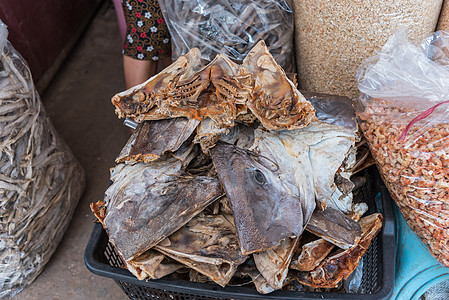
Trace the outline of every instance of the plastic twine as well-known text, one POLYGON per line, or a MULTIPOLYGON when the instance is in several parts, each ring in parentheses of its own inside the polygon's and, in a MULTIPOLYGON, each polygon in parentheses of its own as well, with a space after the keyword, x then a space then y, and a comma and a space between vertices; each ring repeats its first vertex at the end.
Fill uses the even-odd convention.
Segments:
POLYGON ((432 114, 437 107, 443 104, 448 103, 449 103, 449 100, 442 102, 435 105, 422 113, 413 119, 406 127, 402 132, 400 137, 399 137, 398 141, 404 141, 407 134, 411 128, 414 124, 415 123, 426 118, 431 114, 432 114))

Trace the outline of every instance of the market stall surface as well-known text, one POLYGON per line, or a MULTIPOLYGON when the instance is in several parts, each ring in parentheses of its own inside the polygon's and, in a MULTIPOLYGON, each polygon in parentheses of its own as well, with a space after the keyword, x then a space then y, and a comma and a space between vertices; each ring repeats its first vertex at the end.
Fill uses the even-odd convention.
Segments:
POLYGON ((130 132, 115 115, 110 99, 115 93, 125 89, 124 85, 121 54, 121 41, 117 23, 112 5, 106 5, 101 8, 52 82, 42 96, 45 107, 58 132, 70 147, 84 168, 87 176, 86 188, 76 210, 70 226, 52 258, 36 281, 17 295, 14 299, 127 299, 127 297, 113 280, 92 274, 84 265, 83 256, 94 222, 94 217, 88 205, 101 199, 109 182, 109 168, 114 166, 114 160, 130 135, 130 132))

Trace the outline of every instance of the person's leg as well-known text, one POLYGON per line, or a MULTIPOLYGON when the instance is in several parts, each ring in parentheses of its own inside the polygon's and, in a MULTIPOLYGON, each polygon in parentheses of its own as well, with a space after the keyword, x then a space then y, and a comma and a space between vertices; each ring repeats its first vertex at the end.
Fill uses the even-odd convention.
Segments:
POLYGON ((172 60, 171 56, 167 57, 166 57, 161 60, 161 66, 163 70, 165 68, 172 64, 172 60))
POLYGON ((123 55, 123 60, 125 83, 127 89, 144 82, 156 74, 157 68, 157 61, 142 60, 138 60, 128 56, 123 55))

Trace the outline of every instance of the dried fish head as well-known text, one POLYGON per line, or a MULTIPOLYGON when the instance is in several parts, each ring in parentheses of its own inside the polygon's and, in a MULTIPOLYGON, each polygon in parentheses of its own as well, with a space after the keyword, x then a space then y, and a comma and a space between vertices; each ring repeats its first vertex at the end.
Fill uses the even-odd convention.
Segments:
POLYGON ((201 213, 176 232, 168 237, 156 246, 155 249, 209 277, 213 281, 223 286, 227 284, 237 270, 237 267, 245 261, 247 257, 241 254, 236 234, 234 225, 221 215, 216 215, 201 213))
POLYGON ((266 131, 259 128, 254 131, 254 142, 250 150, 266 158, 277 166, 279 170, 277 175, 283 189, 297 199, 300 203, 302 214, 300 221, 305 228, 316 206, 314 185, 313 170, 309 156, 309 146, 301 140, 299 130, 291 131, 266 131))
MULTIPOLYGON (((313 187, 317 204, 324 209, 327 203, 336 189, 335 180, 335 175, 357 140, 357 136, 354 132, 343 127, 322 122, 317 121, 304 128, 288 131, 273 131, 269 132, 258 129, 255 132, 255 142, 251 149, 257 153, 262 154, 277 162, 281 167, 284 173, 284 179, 299 187, 303 193, 313 187), (289 176, 285 176, 286 171, 289 176)), ((309 192, 300 199, 308 199, 305 201, 310 201, 311 194, 309 192)), ((310 218, 313 208, 308 215, 310 218)))
POLYGON ((227 143, 219 142, 210 150, 211 156, 221 182, 225 189, 233 214, 241 249, 243 254, 248 254, 273 248, 284 238, 292 236, 299 236, 303 230, 303 214, 301 203, 296 195, 290 194, 290 189, 285 186, 280 178, 281 171, 272 161, 227 143))
POLYGON ((221 195, 221 188, 217 179, 204 176, 181 176, 182 162, 175 158, 169 156, 168 158, 146 164, 140 163, 133 165, 118 165, 111 174, 111 179, 113 183, 106 192, 106 216, 102 222, 109 235, 110 240, 116 247, 121 256, 127 261, 132 260, 177 230, 221 195))
POLYGON ((266 129, 275 130, 289 129, 288 130, 301 128, 306 126, 316 119, 315 110, 309 101, 306 100, 291 81, 287 77, 284 71, 276 62, 270 53, 264 42, 260 41, 251 50, 243 61, 243 67, 247 69, 254 75, 255 79, 252 98, 248 101, 247 106, 251 111, 259 120, 266 129))
POLYGON ((140 122, 146 119, 150 119, 155 120, 170 117, 169 114, 159 111, 156 104, 163 96, 167 87, 175 83, 184 76, 188 76, 191 72, 195 72, 202 68, 200 56, 201 54, 197 48, 193 48, 185 55, 181 56, 172 64, 162 71, 145 82, 115 95, 112 99, 112 104, 116 107, 115 111, 119 118, 133 118, 135 121, 140 122))

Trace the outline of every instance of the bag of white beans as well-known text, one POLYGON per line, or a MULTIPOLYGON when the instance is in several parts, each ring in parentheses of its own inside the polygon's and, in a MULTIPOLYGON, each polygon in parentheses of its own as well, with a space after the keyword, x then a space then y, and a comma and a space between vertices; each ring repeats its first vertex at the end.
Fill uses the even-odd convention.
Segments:
POLYGON ((299 88, 304 90, 346 96, 355 100, 359 95, 356 78, 358 66, 367 58, 376 54, 394 32, 402 27, 409 27, 412 40, 419 41, 434 32, 438 19, 443 0, 396 0, 392 1, 380 0, 293 0, 293 4, 295 16, 295 46, 299 88))

